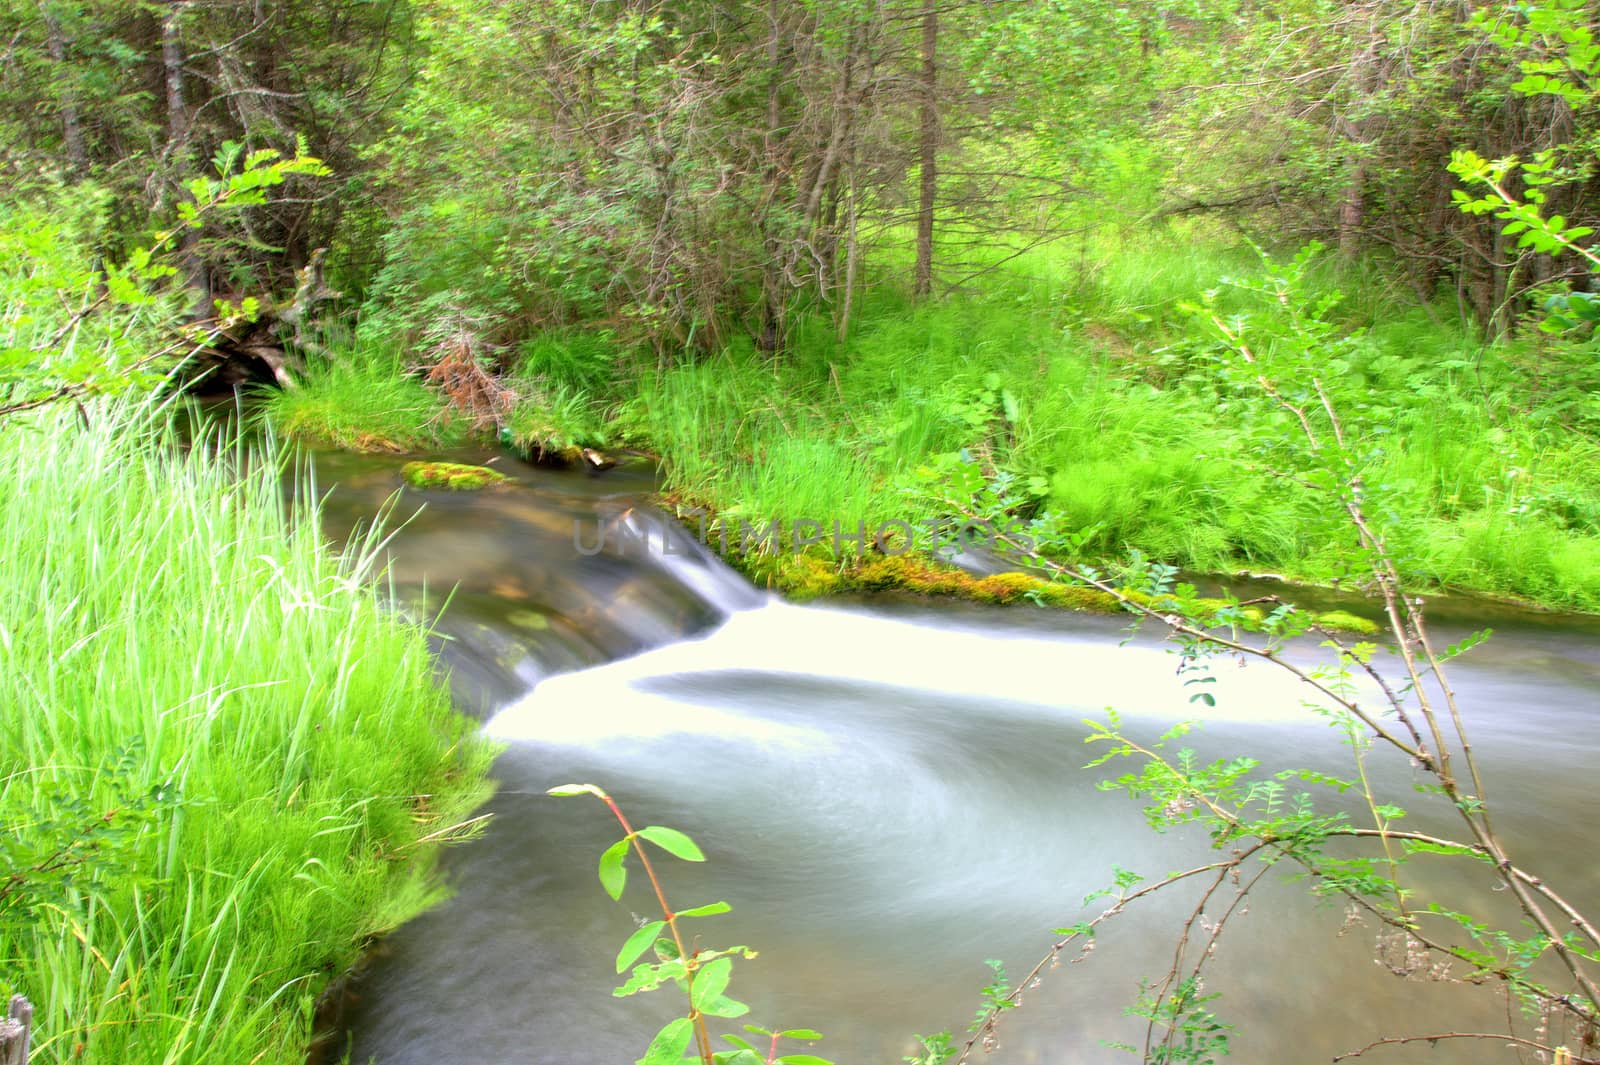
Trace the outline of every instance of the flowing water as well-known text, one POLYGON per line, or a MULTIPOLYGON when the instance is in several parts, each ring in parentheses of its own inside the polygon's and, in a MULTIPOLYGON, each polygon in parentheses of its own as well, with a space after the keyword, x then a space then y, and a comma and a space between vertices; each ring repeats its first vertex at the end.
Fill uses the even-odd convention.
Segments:
MULTIPOLYGON (((595 858, 619 834, 599 802, 545 797, 545 788, 574 781, 604 785, 638 823, 668 824, 692 834, 710 858, 704 866, 662 861, 669 896, 679 908, 726 898, 735 912, 699 922, 702 945, 750 944, 760 957, 738 963, 732 993, 752 1003, 751 1021, 824 1032, 814 1051, 846 1065, 893 1063, 916 1048, 914 1033, 966 1028, 994 958, 1018 978, 1049 950, 1052 929, 1099 913, 1081 903, 1121 866, 1153 878, 1215 857, 1195 831, 1155 835, 1130 799, 1096 789, 1112 769, 1087 770, 1086 724, 1115 706, 1131 733, 1153 739, 1174 721, 1201 716, 1205 727, 1183 741, 1207 755, 1246 754, 1280 765, 1346 772, 1348 753, 1281 672, 1260 664, 1219 669, 1215 709, 1198 709, 1155 636, 1127 637, 1122 619, 891 600, 821 607, 786 606, 753 589, 642 505, 649 471, 557 475, 502 461, 515 486, 475 495, 407 491, 393 509, 396 592, 439 616, 440 649, 462 705, 482 713, 487 731, 506 744, 488 835, 448 854, 455 898, 389 937, 357 989, 349 1022, 351 1061, 391 1065, 608 1065, 633 1061, 678 1004, 664 993, 614 1000, 614 952, 654 902, 638 876, 615 905, 595 878, 595 858)), ((1492 622, 1498 635, 1459 664, 1455 675, 1512 856, 1588 903, 1600 902, 1594 843, 1600 629, 1593 622, 1474 607, 1440 621, 1443 638, 1492 622)), ((1504 1022, 1505 1003, 1485 988, 1391 974, 1373 926, 1350 923, 1339 905, 1314 906, 1286 871, 1269 873, 1225 937, 1206 982, 1220 1018, 1235 1025, 1232 1060, 1261 1065, 1321 1061, 1380 1037, 1504 1022)), ((1138 904, 1105 925, 1092 952, 1046 973, 1002 1026, 992 1063, 1130 1061, 1106 1042, 1141 1040, 1145 1026, 1122 1010, 1170 966, 1175 931, 1198 897, 1182 890, 1138 904)), ((397 462, 326 456, 318 463, 334 532, 343 534, 399 487, 397 462)), ((1447 1041, 1372 1052, 1371 1061, 1515 1062, 1499 1045, 1447 1041)), ((1397 803, 1423 806, 1409 769, 1383 758, 1373 771, 1397 803)), ((1487 887, 1482 872, 1457 864, 1420 883, 1423 892, 1487 887)), ((1411 828, 1450 827, 1419 814, 1411 828)))

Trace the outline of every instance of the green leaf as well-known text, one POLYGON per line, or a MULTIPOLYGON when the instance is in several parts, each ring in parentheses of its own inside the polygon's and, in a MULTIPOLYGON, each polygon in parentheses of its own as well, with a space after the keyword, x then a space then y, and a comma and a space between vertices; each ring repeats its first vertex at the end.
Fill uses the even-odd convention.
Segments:
POLYGON ((245 170, 249 171, 279 158, 281 153, 275 149, 269 148, 262 148, 249 153, 246 157, 243 165, 245 170))
POLYGON ((625 838, 610 846, 603 854, 599 861, 598 875, 607 893, 615 900, 619 900, 626 882, 626 871, 623 863, 631 842, 625 838))
POLYGON ((787 1038, 801 1040, 819 1040, 823 1038, 821 1033, 811 1029, 802 1028, 787 1030, 777 1033, 780 1038, 787 1038))
POLYGON ((636 831, 636 835, 653 843, 674 856, 686 861, 699 862, 705 861, 705 856, 689 836, 674 829, 660 826, 647 826, 636 831))
POLYGON ((817 1056, 804 1054, 779 1056, 775 1061, 781 1065, 834 1065, 831 1061, 817 1056))
MULTIPOLYGON (((679 980, 683 975, 683 964, 673 959, 659 964, 642 963, 635 966, 628 980, 612 991, 613 996, 618 998, 625 997, 658 988, 669 980, 679 980)), ((665 943, 670 941, 662 940, 657 943, 665 943)))
POLYGON ((745 1015, 749 1012, 749 1005, 725 996, 719 996, 705 1002, 698 1008, 703 1015, 727 1018, 733 1018, 745 1015))
POLYGON ((692 1002, 696 1009, 704 1010, 704 1003, 712 1001, 721 996, 730 982, 733 961, 725 956, 714 960, 695 972, 692 991, 692 1002))
POLYGON ((653 943, 656 937, 665 926, 665 921, 658 920, 649 923, 636 930, 627 940, 619 952, 616 961, 616 973, 622 973, 653 943))
POLYGON ((737 1050, 719 1052, 713 1055, 713 1061, 718 1065, 764 1065, 764 1059, 753 1048, 743 1047, 737 1050))
POLYGON ((689 1017, 681 1017, 670 1022, 661 1029, 652 1041, 644 1057, 638 1061, 636 1065, 678 1065, 679 1060, 687 1049, 692 1038, 692 1025, 689 1017))
POLYGON ((724 901, 712 903, 677 912, 676 917, 698 917, 715 915, 731 912, 731 906, 724 901))

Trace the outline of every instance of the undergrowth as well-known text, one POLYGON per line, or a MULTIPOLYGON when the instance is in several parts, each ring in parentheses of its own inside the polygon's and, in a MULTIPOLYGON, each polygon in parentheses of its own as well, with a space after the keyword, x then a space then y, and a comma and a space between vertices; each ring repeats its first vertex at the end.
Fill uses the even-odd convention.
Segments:
MULTIPOLYGON (((947 297, 917 305, 891 284, 867 288, 845 341, 828 315, 802 315, 791 324, 789 350, 775 359, 745 343, 666 366, 618 347, 607 333, 565 330, 528 341, 513 379, 537 400, 510 415, 516 441, 527 452, 629 444, 661 455, 668 496, 733 521, 807 520, 873 528, 890 519, 922 524, 941 515, 920 488, 926 466, 957 459, 1017 481, 1022 518, 1051 510, 1080 533, 1084 558, 1112 559, 1134 551, 1198 572, 1268 571, 1302 580, 1342 579, 1350 568, 1351 538, 1313 505, 1293 471, 1265 467, 1250 457, 1249 438, 1280 428, 1225 372, 1227 346, 1195 308, 1245 323, 1272 312, 1249 287, 1268 269, 1251 249, 1226 247, 1207 234, 1179 230, 1136 238, 1090 238, 1001 261, 947 297)), ((1600 611, 1600 361, 1544 336, 1484 346, 1444 307, 1419 307, 1411 294, 1389 292, 1378 269, 1352 274, 1324 262, 1306 271, 1306 299, 1330 299, 1330 320, 1339 327, 1325 354, 1332 397, 1375 458, 1375 483, 1397 519, 1393 552, 1405 578, 1419 586, 1519 597, 1566 608, 1600 611)))
POLYGON ((8 873, 0 883, 0 994, 25 993, 37 1007, 35 1062, 303 1063, 316 999, 331 977, 352 963, 370 937, 393 927, 439 897, 429 858, 485 796, 486 749, 435 682, 422 633, 385 609, 370 581, 380 552, 370 537, 330 557, 313 516, 286 510, 276 460, 213 437, 182 450, 159 413, 98 405, 15 416, 0 424, 0 699, 8 711, 0 738, 0 847, 8 873))

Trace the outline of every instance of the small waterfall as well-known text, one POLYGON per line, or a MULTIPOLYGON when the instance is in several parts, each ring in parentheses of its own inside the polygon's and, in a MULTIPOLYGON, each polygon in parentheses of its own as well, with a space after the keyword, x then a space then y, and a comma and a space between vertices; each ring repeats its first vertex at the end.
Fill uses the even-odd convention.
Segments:
MULTIPOLYGON (((635 654, 714 628, 732 613, 762 605, 769 597, 749 584, 682 526, 644 502, 655 482, 649 478, 552 472, 493 456, 487 460, 514 479, 506 486, 475 492, 402 490, 399 458, 331 453, 316 456, 317 480, 336 486, 325 502, 323 520, 331 535, 345 539, 392 498, 389 574, 395 597, 413 616, 427 621, 436 633, 435 645, 459 706, 485 716, 553 675, 635 654)), ((486 456, 471 453, 450 458, 483 463, 486 456)))
POLYGON ((581 521, 575 528, 574 543, 579 552, 610 553, 652 566, 700 598, 707 607, 726 615, 766 603, 770 597, 757 589, 718 558, 706 545, 695 538, 694 532, 658 510, 636 502, 618 503, 597 507, 592 526, 586 529, 581 521))
MULTIPOLYGON (((1009 625, 990 616, 981 625, 902 620, 867 610, 798 606, 775 601, 731 616, 715 631, 579 674, 549 681, 499 713, 485 727, 492 736, 513 741, 602 743, 623 737, 672 731, 726 733, 739 725, 689 704, 643 708, 633 702, 665 677, 690 688, 689 678, 709 684, 730 672, 772 677, 786 683, 824 673, 835 682, 859 686, 898 700, 958 697, 1011 708, 1030 706, 1052 716, 1092 717, 1113 706, 1123 718, 1147 717, 1170 724, 1199 714, 1192 700, 1197 673, 1178 674, 1178 659, 1149 635, 1117 649, 1107 649, 1105 636, 1118 623, 1115 619, 1055 617, 1052 627, 1009 625), (591 708, 580 716, 570 712, 576 704, 591 708)), ((1203 714, 1210 721, 1318 727, 1319 720, 1301 706, 1309 691, 1285 672, 1262 662, 1220 660, 1205 687, 1216 703, 1203 714)))
MULTIPOLYGON (((735 910, 702 926, 707 945, 750 943, 761 957, 740 962, 733 989, 763 1025, 816 1027, 827 1035, 814 1052, 848 1065, 888 1065, 917 1050, 911 1034, 965 1026, 995 957, 1020 977, 1120 866, 1150 878, 1212 859, 1211 841, 1196 829, 1151 834, 1136 803, 1095 786, 1132 762, 1089 770, 1088 719, 1119 711, 1129 732, 1152 744, 1177 720, 1206 721, 1169 748, 1349 775, 1342 735, 1301 705, 1305 690, 1267 663, 1216 661, 1204 706, 1155 634, 1127 635, 1125 619, 954 603, 803 607, 777 602, 748 584, 675 523, 611 481, 517 469, 517 486, 469 496, 407 492, 393 555, 396 589, 436 611, 444 589, 456 589, 436 626, 459 698, 475 696, 488 733, 506 742, 487 836, 446 856, 455 898, 387 937, 357 991, 350 1027, 351 1060, 391 1065, 560 1065, 635 1061, 676 1003, 614 998, 613 952, 655 903, 636 876, 618 906, 599 889, 593 862, 617 830, 599 804, 547 798, 545 788, 574 780, 605 785, 638 823, 677 826, 699 841, 710 861, 664 867, 670 899, 681 907, 727 898, 735 910)), ((1385 1034, 1503 1021, 1503 1004, 1471 987, 1398 980, 1374 962, 1374 931, 1307 904, 1303 884, 1264 879, 1207 977, 1240 1062, 1319 1061, 1385 1034)), ((1501 830, 1527 843, 1518 860, 1592 897, 1592 768, 1600 753, 1592 696, 1600 682, 1600 630, 1503 625, 1500 636, 1462 661, 1454 677, 1485 764, 1501 830)), ((1143 979, 1160 978, 1194 897, 1164 896, 1107 924, 1094 955, 1049 976, 1001 1030, 1005 1062, 1107 1064, 1128 1059, 1105 1044, 1142 1039, 1143 1022, 1124 1015, 1143 979)), ((1387 796, 1421 807, 1406 765, 1371 765, 1387 796)), ((395 490, 394 470, 367 460, 365 514, 395 490)), ((1502 1048, 1476 1043, 1450 1048, 1453 1063, 1499 1065, 1502 1048)), ((1385 1060, 1426 1065, 1427 1046, 1394 1049, 1385 1060)), ((1321 652, 1309 645, 1292 653, 1309 663, 1321 652)), ((1421 810, 1408 827, 1431 829, 1421 810)), ((1441 624, 1441 643, 1462 634, 1441 624)))

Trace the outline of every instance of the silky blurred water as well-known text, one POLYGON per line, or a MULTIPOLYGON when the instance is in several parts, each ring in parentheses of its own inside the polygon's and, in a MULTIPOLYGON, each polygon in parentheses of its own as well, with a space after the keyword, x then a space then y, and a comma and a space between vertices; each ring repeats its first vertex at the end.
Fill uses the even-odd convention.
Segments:
MULTIPOLYGON (((514 489, 476 498, 434 496, 393 541, 400 589, 461 587, 439 621, 445 660, 491 714, 485 729, 506 744, 487 837, 451 852, 446 866, 456 897, 388 938, 359 986, 350 1029, 351 1060, 389 1065, 631 1063, 679 1004, 666 994, 616 1001, 614 951, 655 903, 637 875, 619 905, 601 892, 594 860, 618 832, 599 802, 545 797, 552 785, 582 780, 607 787, 636 821, 682 828, 707 851, 703 867, 663 860, 667 890, 678 909, 726 898, 734 913, 697 923, 702 945, 751 944, 760 957, 738 963, 733 990, 766 1026, 819 1028, 826 1036, 812 1051, 844 1063, 891 1063, 915 1049, 914 1033, 966 1027, 995 958, 1018 978, 1049 950, 1052 929, 1099 913, 1081 902, 1123 866, 1151 878, 1217 857, 1194 830, 1155 835, 1130 799, 1096 788, 1118 768, 1087 769, 1086 719, 1121 713, 1128 731, 1149 740, 1185 717, 1205 721, 1184 743, 1200 752, 1349 774, 1349 752, 1286 674, 1263 663, 1217 665, 1213 709, 1192 702, 1174 656, 1151 635, 1128 636, 1123 620, 919 602, 803 608, 770 601, 692 546, 673 558, 582 556, 561 532, 593 514, 658 525, 636 499, 643 485, 521 471, 514 489)), ((1381 1036, 1504 1023, 1506 1004, 1488 988, 1396 977, 1375 961, 1375 927, 1348 924, 1342 906, 1313 903, 1286 870, 1269 873, 1227 935, 1206 980, 1218 1016, 1232 1025, 1232 1060, 1260 1064, 1323 1061, 1381 1036)), ((1454 674, 1512 857, 1586 902, 1600 901, 1593 837, 1595 757, 1600 746, 1600 631, 1591 622, 1498 612, 1496 638, 1461 661, 1454 674)), ((1171 962, 1175 931, 1197 896, 1182 890, 1135 906, 1105 926, 1092 953, 1050 972, 1003 1023, 992 1063, 1135 1061, 1104 1043, 1142 1040, 1144 1025, 1122 1012, 1171 962)), ((1411 768, 1383 754, 1370 767, 1381 791, 1416 811, 1406 827, 1449 830, 1448 817, 1425 813, 1411 768)), ((1495 1044, 1449 1042, 1373 1052, 1368 1060, 1502 1062, 1518 1059, 1495 1044)), ((1459 863, 1420 877, 1417 889, 1499 906, 1481 870, 1459 863)), ((393 488, 378 475, 332 502, 351 516, 393 488)), ((1472 618, 1452 618, 1437 636, 1458 639, 1472 618)))

